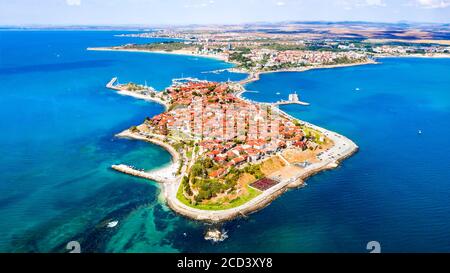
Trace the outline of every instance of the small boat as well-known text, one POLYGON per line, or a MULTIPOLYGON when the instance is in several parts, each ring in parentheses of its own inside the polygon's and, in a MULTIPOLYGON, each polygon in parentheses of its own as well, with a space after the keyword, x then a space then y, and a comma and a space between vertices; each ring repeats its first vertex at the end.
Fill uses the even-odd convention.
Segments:
POLYGON ((360 91, 360 88, 355 88, 355 91, 360 91))
POLYGON ((117 221, 112 221, 108 223, 107 223, 106 227, 111 228, 113 228, 117 226, 119 222, 117 221))
POLYGON ((422 134, 422 131, 420 130, 418 130, 418 134, 422 134))
POLYGON ((276 95, 280 95, 280 92, 277 92, 276 95))

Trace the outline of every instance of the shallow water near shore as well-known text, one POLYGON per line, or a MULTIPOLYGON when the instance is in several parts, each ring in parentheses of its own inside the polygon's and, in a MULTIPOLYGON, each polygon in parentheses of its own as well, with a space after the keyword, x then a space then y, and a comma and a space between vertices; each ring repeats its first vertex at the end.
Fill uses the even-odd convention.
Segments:
POLYGON ((162 111, 162 106, 118 95, 103 87, 115 75, 121 82, 136 81, 161 89, 168 85, 173 77, 190 76, 221 81, 242 79, 246 75, 230 73, 201 73, 232 67, 217 60, 160 54, 86 51, 87 47, 116 45, 150 40, 113 37, 118 32, 1 32, 0 59, 0 113, 4 118, 0 125, 3 132, 0 136, 0 230, 0 251, 27 252, 31 251, 64 252, 67 241, 78 240, 85 252, 311 252, 366 252, 366 243, 375 240, 381 243, 382 251, 449 251, 450 207, 449 141, 446 136, 450 133, 450 59, 381 59, 382 64, 292 73, 262 74, 260 80, 247 85, 248 89, 260 92, 243 94, 248 98, 260 101, 275 101, 286 98, 290 92, 297 91, 301 100, 311 103, 309 107, 294 105, 283 107, 288 113, 349 137, 360 147, 360 151, 336 169, 318 174, 307 181, 308 187, 287 192, 269 206, 245 219, 239 219, 222 225, 229 236, 224 242, 214 243, 204 240, 205 224, 179 217, 160 202, 158 185, 109 170, 110 164, 125 163, 149 170, 163 166, 170 161, 170 155, 161 148, 144 142, 115 139, 114 134, 162 111), (116 219, 120 222, 115 228, 106 228, 105 223, 116 219))

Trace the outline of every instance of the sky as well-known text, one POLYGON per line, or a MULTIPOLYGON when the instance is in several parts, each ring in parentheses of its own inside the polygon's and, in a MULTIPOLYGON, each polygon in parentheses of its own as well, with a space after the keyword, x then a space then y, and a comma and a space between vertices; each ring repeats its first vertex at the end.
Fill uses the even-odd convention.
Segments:
POLYGON ((389 22, 407 21, 416 22, 450 23, 450 0, 38 0, 0 0, 0 25, 137 25, 175 25, 198 24, 232 24, 258 22, 302 21, 356 21, 389 22))

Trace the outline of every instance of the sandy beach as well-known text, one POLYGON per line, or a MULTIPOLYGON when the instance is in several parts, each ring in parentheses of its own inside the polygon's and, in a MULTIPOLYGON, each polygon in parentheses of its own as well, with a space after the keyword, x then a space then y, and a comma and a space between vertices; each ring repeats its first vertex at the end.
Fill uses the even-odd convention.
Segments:
POLYGON ((137 99, 141 99, 144 100, 158 103, 164 106, 167 111, 168 108, 168 103, 156 97, 148 96, 150 95, 138 94, 138 93, 125 90, 120 90, 116 92, 121 95, 133 97, 137 99))
POLYGON ((163 148, 171 154, 172 158, 172 162, 168 165, 153 171, 138 170, 133 167, 124 164, 112 165, 111 168, 117 171, 127 174, 155 181, 161 183, 174 183, 178 180, 179 176, 176 175, 179 167, 179 159, 181 158, 179 154, 173 147, 166 143, 155 138, 147 137, 137 133, 134 133, 129 130, 126 130, 116 135, 116 137, 144 141, 157 145, 163 148))
POLYGON ((152 53, 155 54, 166 54, 173 55, 188 56, 193 57, 210 58, 215 59, 227 62, 228 58, 227 57, 223 55, 203 54, 197 54, 187 50, 164 51, 138 50, 140 49, 127 49, 119 47, 89 47, 91 48, 87 48, 87 50, 92 51, 111 51, 132 52, 152 53))

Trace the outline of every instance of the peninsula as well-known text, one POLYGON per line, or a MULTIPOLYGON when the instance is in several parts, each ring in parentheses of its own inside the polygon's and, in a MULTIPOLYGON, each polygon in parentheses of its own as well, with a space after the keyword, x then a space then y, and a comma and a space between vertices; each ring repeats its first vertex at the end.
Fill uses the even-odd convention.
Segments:
MULTIPOLYGON (((176 212, 192 219, 213 222, 219 222, 246 215, 262 208, 288 189, 303 185, 305 179, 320 171, 337 167, 340 161, 350 156, 358 150, 357 145, 347 138, 334 132, 294 118, 278 108, 276 104, 254 102, 240 98, 238 94, 245 89, 240 83, 221 83, 187 79, 174 80, 171 86, 162 91, 156 91, 151 88, 133 83, 119 84, 115 77, 106 86, 122 94, 157 102, 166 106, 166 111, 118 134, 116 136, 146 141, 162 146, 172 154, 173 158, 172 164, 155 172, 147 172, 122 164, 111 166, 115 170, 128 174, 159 182, 168 205, 176 212)), ((295 93, 284 103, 295 103, 299 100, 295 93)))

